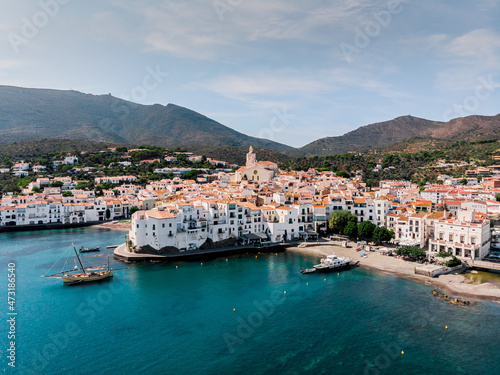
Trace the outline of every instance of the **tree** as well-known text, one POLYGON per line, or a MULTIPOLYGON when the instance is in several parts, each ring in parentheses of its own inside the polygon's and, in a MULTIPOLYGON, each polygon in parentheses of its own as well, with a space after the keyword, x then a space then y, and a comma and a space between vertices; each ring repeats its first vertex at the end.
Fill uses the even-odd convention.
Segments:
POLYGON ((460 184, 463 185, 467 185, 467 181, 468 182, 466 178, 462 178, 460 181, 460 184))
POLYGON ((7 166, 5 167, 10 168, 13 164, 10 158, 9 157, 5 157, 2 162, 4 166, 7 166))
POLYGON ((132 215, 140 209, 136 206, 132 206, 130 209, 129 214, 130 212, 130 216, 132 215))
POLYGON ((402 256, 409 256, 413 258, 420 259, 424 259, 426 256, 426 251, 417 246, 402 246, 396 250, 396 254, 402 256))
POLYGON ((495 196, 496 201, 499 201, 500 203, 500 193, 496 193, 495 196))
POLYGON ((55 181, 53 182, 47 186, 51 187, 62 187, 64 185, 62 181, 55 181))
POLYGON ((330 215, 329 222, 329 228, 339 232, 341 234, 349 222, 357 223, 357 217, 348 210, 336 210, 330 215))
POLYGON ((342 170, 343 171, 340 171, 336 172, 336 175, 340 177, 347 178, 351 177, 349 176, 351 175, 347 172, 342 170))
POLYGON ((358 228, 356 224, 357 223, 350 221, 346 226, 343 231, 343 234, 355 239, 357 236, 358 232, 358 228))
POLYGON ((62 191, 62 196, 65 197, 69 197, 73 196, 73 193, 70 191, 64 191, 63 193, 62 191))
POLYGON ((364 238, 372 238, 374 231, 376 227, 372 222, 368 221, 364 221, 358 225, 358 233, 359 237, 364 238))
POLYGON ((377 241, 381 243, 384 242, 388 242, 394 238, 395 234, 393 230, 390 230, 384 226, 380 226, 382 227, 376 227, 373 232, 373 238, 377 241))

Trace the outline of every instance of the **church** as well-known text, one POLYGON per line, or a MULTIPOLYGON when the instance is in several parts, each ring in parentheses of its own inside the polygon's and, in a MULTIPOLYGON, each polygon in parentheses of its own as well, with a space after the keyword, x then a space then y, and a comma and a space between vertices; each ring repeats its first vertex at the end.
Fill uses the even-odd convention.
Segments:
POLYGON ((246 165, 242 167, 235 171, 234 178, 234 182, 249 181, 256 181, 257 183, 264 182, 268 181, 272 179, 278 171, 278 164, 268 161, 257 161, 254 151, 251 145, 248 153, 247 152, 246 161, 246 165))

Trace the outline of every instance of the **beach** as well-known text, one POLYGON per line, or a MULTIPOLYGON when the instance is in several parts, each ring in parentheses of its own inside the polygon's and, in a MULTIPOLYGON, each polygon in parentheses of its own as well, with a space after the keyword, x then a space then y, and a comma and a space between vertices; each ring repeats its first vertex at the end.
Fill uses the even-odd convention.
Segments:
POLYGON ((107 222, 93 226, 94 227, 104 229, 114 230, 118 231, 127 232, 131 229, 131 223, 128 219, 124 221, 117 221, 107 222))
POLYGON ((474 298, 479 298, 500 301, 500 287, 491 283, 475 284, 463 276, 458 274, 441 275, 435 278, 414 274, 414 268, 420 264, 411 262, 385 255, 378 251, 371 252, 365 251, 356 251, 357 245, 351 243, 352 247, 344 248, 333 242, 325 243, 306 243, 306 247, 289 247, 287 251, 311 256, 324 257, 333 253, 340 257, 348 257, 352 258, 354 263, 359 262, 359 266, 371 268, 397 276, 425 283, 450 292, 458 296, 474 298), (368 256, 365 258, 359 256, 363 252, 368 256))

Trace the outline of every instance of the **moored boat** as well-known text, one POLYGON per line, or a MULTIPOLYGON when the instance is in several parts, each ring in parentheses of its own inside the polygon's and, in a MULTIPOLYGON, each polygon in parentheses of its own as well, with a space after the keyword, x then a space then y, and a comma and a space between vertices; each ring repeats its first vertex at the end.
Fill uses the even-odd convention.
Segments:
POLYGON ((326 259, 321 259, 320 264, 314 265, 314 269, 315 269, 319 272, 329 272, 338 271, 350 268, 350 264, 353 259, 346 257, 338 257, 334 254, 328 255, 326 259))
POLYGON ((92 247, 84 247, 82 246, 79 250, 80 253, 93 252, 101 251, 100 250, 100 246, 92 247))
POLYGON ((45 277, 58 278, 62 278, 64 283, 67 285, 75 285, 83 283, 94 282, 103 280, 108 279, 113 277, 113 270, 109 266, 109 256, 108 259, 107 266, 84 267, 76 249, 73 244, 74 252, 79 263, 81 268, 77 268, 76 265, 74 270, 63 271, 53 275, 47 276, 45 277))

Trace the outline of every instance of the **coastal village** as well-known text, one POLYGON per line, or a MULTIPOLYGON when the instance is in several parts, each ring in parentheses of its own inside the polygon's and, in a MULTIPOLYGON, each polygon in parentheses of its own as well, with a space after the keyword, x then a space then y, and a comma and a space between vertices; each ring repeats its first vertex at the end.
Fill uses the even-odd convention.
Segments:
MULTIPOLYGON (((0 211, 0 227, 6 229, 66 225, 82 225, 117 220, 131 219, 129 242, 132 249, 162 252, 167 250, 188 251, 206 247, 229 246, 249 244, 260 245, 314 239, 329 232, 329 217, 337 210, 346 210, 356 216, 358 224, 366 221, 393 231, 393 243, 424 248, 431 255, 446 252, 463 260, 479 260, 489 255, 492 241, 490 218, 500 214, 500 204, 497 200, 500 189, 500 176, 487 177, 475 184, 457 185, 455 179, 444 177, 444 185, 427 185, 422 189, 408 181, 381 181, 378 187, 367 187, 359 175, 353 177, 339 176, 333 172, 317 170, 282 172, 276 163, 258 160, 251 146, 244 166, 226 170, 227 162, 207 160, 223 168, 195 179, 183 179, 180 171, 170 168, 167 173, 174 172, 178 176, 149 182, 143 187, 138 185, 136 176, 107 176, 95 178, 95 186, 106 184, 112 188, 102 190, 102 195, 96 196, 96 191, 77 188, 77 182, 71 177, 40 177, 28 184, 20 194, 5 193, 2 197, 0 211)), ((29 172, 29 163, 17 162, 7 173, 29 172)), ((65 159, 53 163, 78 166, 78 158, 69 154, 65 159)), ((191 160, 200 160, 201 156, 190 154, 191 160)), ((32 171, 41 172, 40 167, 33 166, 32 171)), ((143 159, 140 164, 151 162, 143 159)))

